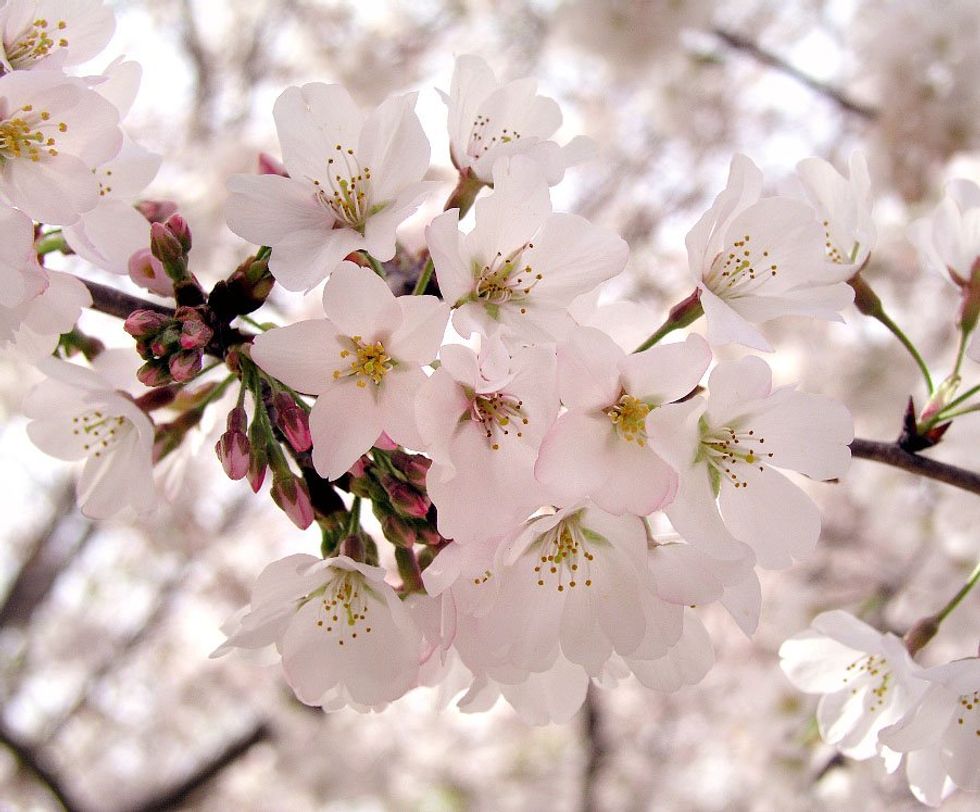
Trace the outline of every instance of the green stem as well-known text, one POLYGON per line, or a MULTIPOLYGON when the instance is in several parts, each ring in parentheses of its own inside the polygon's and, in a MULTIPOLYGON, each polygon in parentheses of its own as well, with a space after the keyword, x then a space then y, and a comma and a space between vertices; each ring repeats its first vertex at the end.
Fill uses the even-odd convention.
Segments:
POLYGON ((353 535, 359 531, 360 527, 361 499, 360 497, 355 496, 353 500, 349 513, 349 522, 347 530, 347 535, 353 535))
POLYGON ((374 271, 380 278, 385 279, 386 277, 386 273, 381 262, 380 262, 367 251, 362 251, 362 253, 367 260, 374 271))
POLYGON ((434 264, 430 255, 423 268, 412 292, 412 295, 423 295, 428 286, 434 271, 434 264))
POLYGON ((930 423, 938 422, 944 418, 944 413, 954 408, 979 392, 980 392, 980 385, 976 385, 959 396, 946 405, 936 416, 930 423))
POLYGON ((61 229, 43 234, 34 247, 39 257, 53 252, 65 252, 68 247, 61 229))
POLYGON ((667 335, 675 330, 688 326, 702 316, 704 312, 700 300, 700 287, 691 294, 672 308, 663 324, 632 352, 636 353, 643 352, 656 344, 667 335))
POLYGON ((272 328, 259 322, 246 315, 239 315, 238 317, 253 327, 263 332, 265 332, 272 328))
POLYGON ((980 411, 980 403, 972 406, 950 412, 948 411, 941 412, 941 420, 946 421, 973 412, 980 411))
POLYGON ((885 313, 883 309, 879 309, 876 313, 870 314, 896 337, 914 359, 922 374, 930 395, 934 393, 934 386, 930 372, 926 363, 913 343, 891 318, 885 313))
POLYGON ((942 623, 948 615, 953 612, 966 596, 980 580, 980 562, 978 562, 964 585, 953 597, 940 612, 935 615, 936 619, 937 625, 942 623))
POLYGON ((950 377, 958 376, 964 357, 972 330, 961 328, 960 333, 960 337, 954 367, 950 377))

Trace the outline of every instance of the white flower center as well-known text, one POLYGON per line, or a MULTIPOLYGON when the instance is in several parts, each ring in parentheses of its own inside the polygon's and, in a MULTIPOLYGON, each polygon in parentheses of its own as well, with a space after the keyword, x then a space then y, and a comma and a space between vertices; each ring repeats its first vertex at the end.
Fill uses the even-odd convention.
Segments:
POLYGON ((352 336, 344 339, 349 345, 338 353, 342 359, 354 358, 349 363, 349 367, 344 370, 334 370, 333 375, 334 380, 338 380, 343 377, 354 377, 356 385, 362 388, 366 387, 368 381, 379 386, 384 377, 394 366, 392 358, 388 355, 382 342, 378 341, 370 344, 365 344, 360 336, 352 336))
POLYGON ((853 245, 849 254, 842 252, 834 242, 830 233, 828 220, 823 220, 822 225, 824 229, 825 243, 825 250, 830 261, 836 264, 850 264, 855 261, 857 254, 860 249, 860 243, 856 242, 853 245))
POLYGON ((759 463, 771 461, 775 454, 764 449, 765 438, 760 436, 752 429, 738 429, 728 426, 711 429, 702 420, 700 446, 698 459, 704 460, 717 477, 727 479, 737 488, 745 488, 749 483, 739 476, 740 471, 739 466, 757 466, 760 472, 764 470, 764 465, 759 463))
POLYGON ((533 569, 537 586, 553 588, 556 592, 564 592, 566 587, 575 588, 580 584, 591 588, 593 584, 591 564, 596 555, 590 551, 586 532, 581 528, 577 515, 565 518, 557 525, 539 536, 531 548, 535 554, 532 559, 534 563, 533 569))
MULTIPOLYGON (((870 688, 866 711, 873 714, 884 705, 892 682, 892 673, 887 668, 887 659, 874 654, 870 654, 855 661, 847 666, 843 680, 844 684, 859 680, 870 681, 874 687, 870 688)), ((857 694, 859 688, 853 687, 850 693, 857 694)))
POLYGON ((521 134, 512 127, 499 128, 497 124, 492 124, 490 117, 478 113, 472 125, 466 151, 467 155, 474 159, 478 159, 494 147, 503 144, 510 143, 521 138, 521 134))
POLYGON ((523 410, 523 401, 508 393, 498 392, 490 394, 473 394, 469 410, 461 417, 461 421, 469 420, 480 425, 492 450, 500 450, 500 439, 511 436, 511 431, 515 429, 514 434, 518 439, 524 436, 521 427, 529 424, 529 420, 523 410))
POLYGON ((38 162, 46 155, 54 157, 59 153, 56 147, 57 139, 49 133, 55 125, 60 133, 67 132, 68 126, 66 122, 51 123, 51 114, 47 111, 36 112, 32 104, 25 104, 12 116, 0 120, 0 163, 11 159, 28 158, 33 162, 38 162))
POLYGON ((641 448, 647 444, 646 417, 652 409, 648 404, 624 392, 617 402, 603 410, 615 428, 620 438, 628 442, 634 442, 641 448))
POLYGON ((362 168, 353 150, 338 143, 335 147, 336 155, 327 160, 328 170, 326 186, 318 179, 311 179, 316 188, 315 199, 331 212, 337 221, 363 234, 367 218, 384 208, 384 204, 371 205, 371 170, 366 165, 362 168))
MULTIPOLYGON (((976 714, 980 713, 980 691, 975 691, 971 694, 965 694, 958 697, 958 702, 959 706, 957 716, 957 724, 963 727, 967 722, 967 718, 970 717, 970 724, 980 724, 974 721, 976 714)), ((976 737, 980 737, 980 725, 975 730, 976 737)))
POLYGON ((12 38, 11 44, 5 47, 7 60, 14 69, 27 69, 59 48, 66 48, 70 44, 66 36, 68 25, 65 20, 58 20, 52 27, 46 19, 37 18, 12 38))
POLYGON ((761 285, 778 274, 778 265, 771 259, 769 250, 756 250, 755 255, 750 247, 751 235, 747 234, 742 239, 737 240, 716 256, 704 280, 706 287, 721 298, 736 298, 750 294, 761 285))
MULTIPOLYGON (((499 305, 515 302, 522 305, 526 302, 535 286, 542 280, 543 274, 535 272, 531 266, 523 263, 523 254, 526 249, 533 248, 533 244, 527 243, 506 255, 499 251, 491 262, 481 266, 474 261, 473 270, 475 285, 471 298, 484 302, 491 311, 499 305)), ((526 308, 521 305, 520 314, 526 314, 526 308)))
POLYGON ((92 410, 76 416, 72 418, 72 432, 84 452, 89 456, 100 457, 116 444, 134 428, 134 424, 126 417, 118 415, 108 415, 99 410, 92 410))
POLYGON ((342 570, 343 575, 338 575, 318 590, 301 600, 301 605, 312 599, 318 599, 320 603, 314 623, 341 646, 356 640, 360 634, 370 634, 373 628, 368 624, 368 616, 370 609, 368 598, 370 591, 360 574, 342 570))

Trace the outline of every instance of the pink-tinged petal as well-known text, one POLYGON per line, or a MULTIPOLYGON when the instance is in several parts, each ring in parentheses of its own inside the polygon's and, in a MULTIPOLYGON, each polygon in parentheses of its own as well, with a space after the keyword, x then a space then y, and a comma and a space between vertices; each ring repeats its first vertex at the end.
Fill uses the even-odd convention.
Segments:
POLYGON ((273 109, 274 118, 286 168, 291 176, 298 179, 319 180, 327 186, 328 158, 332 157, 338 144, 344 149, 355 148, 363 119, 360 110, 342 86, 310 83, 299 87, 288 87, 277 99, 273 109))
POLYGON ((231 175, 226 184, 230 194, 225 211, 228 226, 235 234, 257 245, 277 245, 294 231, 307 229, 329 231, 334 221, 328 210, 319 205, 314 198, 312 186, 303 180, 272 175, 231 175))
MULTIPOLYGON (((882 744, 898 752, 906 752, 938 746, 943 738, 951 719, 959 716, 962 712, 956 697, 939 685, 933 684, 919 703, 915 706, 897 723, 882 730, 878 737, 882 744)), ((974 730, 967 728, 971 738, 977 739, 974 730)))
POLYGON ((530 674, 523 682, 516 684, 501 684, 499 688, 503 696, 515 709, 523 721, 531 725, 565 724, 571 721, 584 702, 590 679, 582 668, 559 657, 548 671, 530 674))
POLYGON ((492 70, 483 58, 470 54, 456 56, 449 95, 442 93, 443 99, 448 105, 448 126, 454 158, 457 162, 466 156, 466 151, 469 144, 471 131, 483 100, 497 87, 497 81, 492 70))
POLYGON ((499 251, 504 255, 532 242, 539 229, 551 212, 549 187, 534 163, 523 156, 516 156, 507 161, 498 162, 494 168, 494 192, 477 200, 475 207, 476 226, 465 239, 465 254, 483 265, 495 260, 499 251))
POLYGON ((461 253, 461 242, 462 236, 458 228, 458 209, 451 209, 433 219, 425 230, 426 241, 433 263, 440 290, 445 301, 454 304, 469 293, 473 286, 473 278, 470 268, 461 253))
POLYGON ((690 334, 685 341, 657 345, 643 352, 626 356, 621 365, 624 387, 628 393, 648 403, 660 405, 678 399, 690 393, 700 382, 711 360, 711 351, 706 341, 696 334, 690 334))
MULTIPOLYGON (((637 609, 641 606, 640 586, 637 582, 637 573, 627 559, 612 552, 600 550, 592 562, 593 568, 598 571, 593 579, 593 587, 596 591, 595 598, 600 626, 603 633, 618 654, 625 656, 634 652, 644 639, 647 628, 647 619, 644 612, 637 609)), ((616 539, 610 539, 614 544, 616 539)), ((592 675, 598 674, 593 670, 592 675)))
POLYGON ((740 579, 726 584, 724 591, 720 601, 746 636, 751 638, 758 626, 761 612, 762 597, 760 581, 754 569, 748 570, 740 579))
POLYGON ((385 281, 372 271, 349 262, 343 262, 335 269, 323 290, 323 312, 336 328, 339 334, 345 336, 359 336, 366 342, 373 342, 381 334, 389 335, 400 325, 401 311, 385 281))
POLYGON ((404 220, 415 213, 429 195, 441 186, 436 182, 421 181, 403 189, 393 201, 387 202, 383 208, 367 218, 364 229, 364 249, 381 261, 387 261, 394 258, 396 251, 396 230, 404 220))
MULTIPOLYGON (((630 561, 636 572, 647 572, 647 539, 646 530, 642 519, 630 515, 624 516, 611 514, 593 505, 587 503, 582 515, 581 525, 605 538, 616 550, 619 555, 630 561)), ((574 512, 574 506, 569 506, 565 511, 574 512)))
POLYGON ((430 363, 438 353, 444 336, 449 315, 449 306, 435 296, 403 296, 396 299, 401 312, 401 322, 397 328, 392 331, 390 338, 390 354, 399 361, 421 365, 430 363))
POLYGON ((673 692, 686 685, 698 684, 714 663, 714 653, 709 636, 703 625, 691 611, 685 611, 683 619, 683 631, 681 637, 665 656, 655 660, 640 660, 627 658, 627 663, 636 677, 642 684, 651 689, 666 692, 673 692))
MULTIPOLYGON (((803 288, 787 291, 779 295, 758 295, 727 301, 728 305, 745 320, 754 323, 761 323, 783 316, 805 316, 829 321, 844 322, 844 318, 839 314, 852 303, 854 298, 854 290, 844 282, 836 284, 824 284, 810 288, 803 288)), ((831 263, 825 263, 826 267, 839 271, 840 267, 831 263)))
POLYGON ((567 412, 559 418, 543 440, 534 470, 535 478, 560 502, 567 503, 589 496, 600 489, 618 462, 615 452, 619 441, 610 422, 604 415, 597 416, 580 412, 567 412))
POLYGON ((678 489, 672 502, 665 507, 665 512, 677 532, 687 541, 709 555, 725 560, 730 560, 742 557, 742 547, 729 530, 718 511, 707 468, 703 465, 696 465, 681 476, 678 489))
POLYGON ((724 301, 702 285, 700 299, 707 323, 707 339, 712 346, 722 346, 735 343, 766 352, 772 352, 772 347, 760 332, 735 311, 724 301))
POLYGON ((848 446, 854 436, 853 419, 846 407, 829 397, 790 390, 784 390, 773 396, 773 406, 751 417, 750 422, 756 436, 765 439, 766 451, 772 453, 769 464, 798 471, 814 479, 827 480, 843 476, 848 469, 851 455, 848 446))
POLYGON ((820 535, 820 511, 810 498, 781 474, 765 466, 760 470, 747 466, 739 466, 739 478, 743 485, 738 489, 723 479, 719 502, 725 523, 735 537, 749 545, 756 553, 760 566, 769 569, 780 569, 790 566, 794 560, 801 560, 811 552, 820 535))
POLYGON ((362 247, 363 239, 359 233, 347 228, 331 229, 322 227, 314 229, 297 230, 288 234, 274 245, 269 264, 270 271, 279 283, 289 291, 309 291, 339 266, 346 256, 362 247))
POLYGON ((273 329, 255 336, 250 356, 263 370, 300 392, 315 394, 334 384, 333 372, 338 366, 336 359, 339 347, 337 330, 327 319, 315 319, 273 329))
POLYGON ((608 476, 592 495, 593 501, 602 508, 613 514, 629 513, 641 516, 648 515, 670 503, 678 488, 677 472, 648 446, 641 447, 633 443, 622 440, 617 437, 614 455, 615 462, 608 468, 608 476))
POLYGON ((87 164, 77 157, 69 154, 60 154, 37 162, 25 160, 10 160, 5 162, 0 172, 3 182, 3 193, 10 202, 35 220, 52 225, 67 225, 76 221, 80 214, 93 209, 99 201, 98 184, 87 164))
POLYGON ((563 403, 570 409, 589 411, 605 408, 615 403, 621 394, 619 367, 626 355, 606 334, 592 328, 582 327, 573 331, 558 349, 558 368, 559 394, 563 403))
POLYGON ((384 431, 397 443, 408 448, 419 449, 424 445, 416 423, 415 406, 416 396, 420 388, 427 381, 427 376, 418 367, 396 369, 386 374, 379 387, 379 406, 381 410, 384 431))
POLYGON ((919 801, 931 807, 938 807, 955 790, 956 786, 949 777, 938 752, 932 749, 925 749, 911 752, 906 756, 906 774, 910 789, 919 801))
POLYGON ((371 192, 379 201, 387 201, 399 195, 404 188, 421 180, 429 166, 430 146, 414 108, 417 100, 417 92, 399 96, 389 97, 365 119, 357 148, 357 155, 363 166, 370 169, 373 181, 371 192))
POLYGON ((755 356, 748 356, 738 360, 719 363, 711 373, 708 380, 709 398, 707 404, 706 416, 710 426, 724 426, 727 421, 743 414, 746 401, 758 400, 769 396, 772 391, 772 377, 771 370, 766 362, 755 356))
POLYGON ((378 404, 373 383, 362 387, 351 381, 343 381, 321 393, 313 407, 309 417, 313 443, 312 460, 318 473, 327 479, 335 480, 346 472, 358 458, 370 449, 384 429, 382 412, 378 404))
POLYGON ((603 666, 612 653, 613 647, 609 640, 599 629, 597 605, 600 601, 592 592, 599 587, 594 582, 592 588, 571 591, 565 600, 560 622, 559 635, 562 655, 571 662, 582 666, 590 676, 599 676, 603 666))
POLYGON ((666 544, 654 548, 650 553, 650 568, 657 595, 666 601, 681 605, 705 604, 713 602, 721 597, 723 590, 722 582, 710 570, 710 561, 691 546, 682 544, 666 544))
POLYGON ((533 236, 534 247, 524 253, 524 260, 540 278, 531 294, 531 302, 545 302, 549 308, 567 307, 576 296, 589 292, 603 282, 621 273, 626 265, 629 249, 625 241, 615 233, 594 225, 583 218, 573 214, 555 213, 546 219, 539 233, 533 236))
POLYGON ((83 214, 79 221, 72 225, 64 227, 63 232, 66 240, 76 254, 96 266, 113 273, 128 274, 130 257, 136 252, 150 245, 150 224, 131 204, 115 199, 107 199, 90 212, 83 214))
MULTIPOLYGON (((437 464, 453 466, 450 457, 451 438, 460 427, 460 418, 467 414, 470 403, 463 390, 444 367, 440 367, 420 388, 414 402, 415 406, 416 424, 420 433, 422 446, 437 464)), ((454 474, 454 468, 449 473, 454 474)))
POLYGON ((691 469, 698 454, 700 446, 700 433, 699 422, 705 407, 705 399, 701 397, 694 397, 686 401, 659 406, 649 413, 646 420, 646 429, 649 443, 662 457, 685 477, 691 469))
POLYGON ((82 308, 90 306, 92 302, 91 294, 83 282, 70 274, 57 271, 47 271, 48 279, 48 287, 40 296, 30 302, 23 324, 36 333, 47 336, 55 336, 69 331, 79 319, 82 308))

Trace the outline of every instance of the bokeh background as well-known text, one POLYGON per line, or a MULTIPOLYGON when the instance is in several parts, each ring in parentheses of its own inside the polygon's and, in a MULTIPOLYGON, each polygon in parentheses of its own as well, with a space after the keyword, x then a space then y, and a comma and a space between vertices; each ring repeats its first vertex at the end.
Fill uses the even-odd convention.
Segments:
MULTIPOLYGON (((209 810, 901 810, 918 808, 901 775, 887 776, 878 764, 840 760, 816 735, 813 698, 796 694, 778 668, 777 648, 824 609, 842 607, 898 633, 947 602, 980 554, 980 500, 861 460, 842 482, 809 488, 825 509, 823 540, 812 558, 784 572, 763 574, 764 608, 759 632, 750 642, 724 616, 705 610, 718 661, 702 684, 665 697, 631 684, 592 693, 581 716, 566 726, 528 728, 505 704, 477 717, 461 714, 434 691, 415 692, 381 714, 325 713, 298 704, 274 667, 206 656, 223 639, 219 625, 246 600, 255 575, 275 557, 319 548, 315 529, 301 533, 267 500, 224 478, 211 450, 223 412, 194 437, 187 466, 168 470, 172 499, 148 519, 90 523, 73 507, 73 471, 30 446, 18 405, 37 373, 7 355, 0 366, 0 809, 147 810, 178 808, 209 810)), ((206 283, 226 275, 249 251, 223 226, 224 179, 233 172, 254 171, 258 151, 277 152, 271 105, 283 87, 309 81, 343 82, 366 106, 394 93, 420 89, 418 109, 433 146, 432 177, 452 188, 443 106, 433 88, 448 88, 455 53, 479 53, 504 77, 535 76, 566 114, 562 137, 589 134, 600 148, 597 160, 574 170, 555 192, 556 204, 620 231, 633 249, 628 276, 614 290, 649 307, 651 331, 673 303, 690 292, 682 237, 724 184, 731 154, 745 151, 764 169, 771 192, 797 194, 792 167, 814 153, 843 167, 855 147, 867 153, 877 198, 879 242, 866 276, 942 378, 953 356, 953 287, 921 271, 903 229, 936 204, 949 177, 980 179, 980 9, 975 0, 647 0, 443 0, 332 2, 325 0, 117 0, 117 35, 92 72, 121 52, 144 65, 143 87, 127 126, 137 139, 166 157, 150 195, 178 201, 194 232, 193 271, 206 283)), ((842 325, 787 319, 770 326, 777 379, 840 398, 854 411, 860 437, 893 439, 909 394, 923 398, 917 369, 889 335, 851 309, 842 325)), ((974 594, 947 622, 922 657, 927 664, 977 654, 980 601, 974 594)), ((980 468, 980 415, 958 420, 933 456, 980 468)), ((284 321, 311 312, 318 300, 275 291, 270 310, 284 321)), ((128 339, 109 318, 86 313, 81 327, 122 348, 128 339)), ((420 248, 423 216, 403 229, 406 246, 420 248)), ((975 809, 968 797, 953 796, 946 809, 975 809)))

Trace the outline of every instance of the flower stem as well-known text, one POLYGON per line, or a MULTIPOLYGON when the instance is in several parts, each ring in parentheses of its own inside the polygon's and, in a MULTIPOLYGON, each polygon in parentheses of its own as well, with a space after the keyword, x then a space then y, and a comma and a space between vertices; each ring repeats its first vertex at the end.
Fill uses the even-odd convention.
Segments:
POLYGON ((954 408, 979 392, 980 392, 980 385, 976 385, 965 392, 953 400, 944 407, 932 422, 938 422, 945 418, 945 413, 954 408))
POLYGON ((373 270, 380 278, 385 279, 386 277, 386 273, 381 262, 374 257, 367 251, 362 251, 363 256, 365 257, 373 270))
POLYGON ((54 252, 71 252, 64 237, 63 233, 60 229, 45 234, 36 242, 35 249, 39 257, 54 252))
POLYGON ((700 300, 700 288, 696 288, 694 292, 670 309, 667 320, 649 337, 632 352, 638 353, 646 350, 658 343, 664 337, 675 330, 688 326, 702 316, 704 312, 700 300))
POLYGON ((412 295, 423 295, 428 286, 434 271, 434 264, 431 255, 427 260, 413 289, 412 295))
POLYGON ((978 562, 964 585, 956 594, 936 616, 937 623, 941 623, 953 611, 954 611, 966 596, 980 580, 980 562, 978 562))

